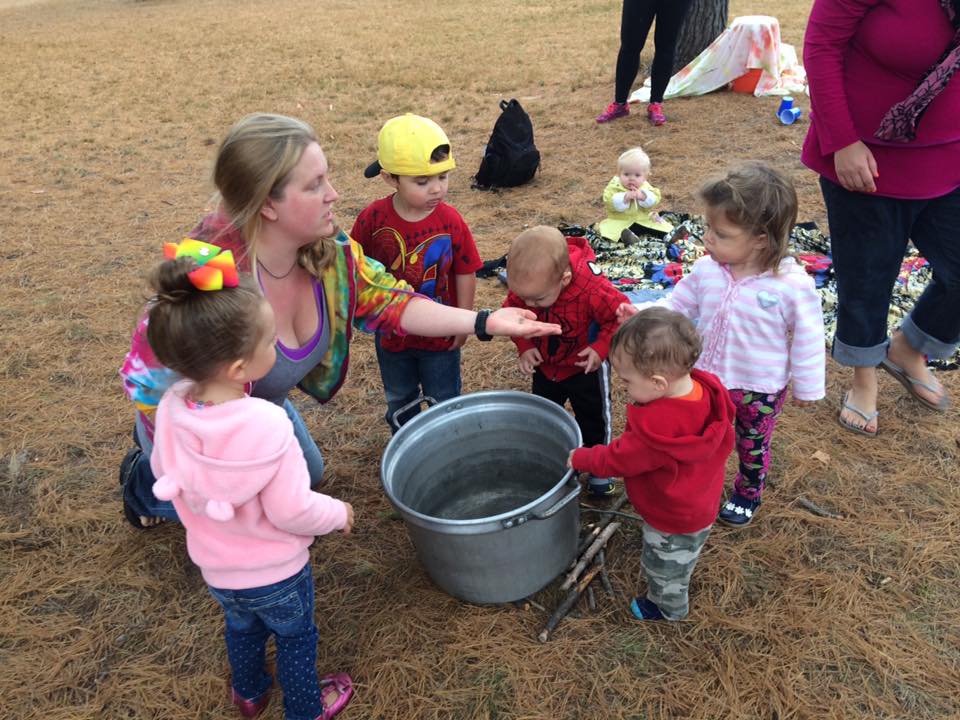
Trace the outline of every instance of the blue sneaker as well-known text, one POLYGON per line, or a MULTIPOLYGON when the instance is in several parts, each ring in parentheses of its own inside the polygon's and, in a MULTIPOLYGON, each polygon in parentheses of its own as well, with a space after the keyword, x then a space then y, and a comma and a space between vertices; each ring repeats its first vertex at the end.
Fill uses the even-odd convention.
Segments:
POLYGON ((595 498, 606 498, 616 494, 616 484, 614 478, 598 478, 590 475, 587 482, 587 488, 589 496, 595 498))
POLYGON ((749 524, 754 517, 761 503, 760 499, 751 500, 735 492, 731 495, 729 499, 722 507, 718 515, 718 520, 726 525, 734 527, 743 527, 749 524))
POLYGON ((658 606, 654 603, 646 598, 634 597, 630 604, 630 608, 634 616, 640 621, 658 620, 665 619, 658 606))

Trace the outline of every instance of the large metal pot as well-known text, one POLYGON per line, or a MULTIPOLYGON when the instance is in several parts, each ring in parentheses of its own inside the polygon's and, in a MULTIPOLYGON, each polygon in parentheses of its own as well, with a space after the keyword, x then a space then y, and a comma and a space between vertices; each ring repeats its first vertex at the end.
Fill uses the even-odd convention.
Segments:
POLYGON ((538 396, 514 391, 492 391, 469 394, 437 404, 406 423, 389 442, 381 461, 381 477, 387 496, 402 515, 423 567, 438 586, 457 598, 476 603, 507 602, 531 595, 559 575, 575 556, 579 530, 578 482, 565 463, 570 450, 580 445, 581 437, 577 423, 563 408, 538 396))

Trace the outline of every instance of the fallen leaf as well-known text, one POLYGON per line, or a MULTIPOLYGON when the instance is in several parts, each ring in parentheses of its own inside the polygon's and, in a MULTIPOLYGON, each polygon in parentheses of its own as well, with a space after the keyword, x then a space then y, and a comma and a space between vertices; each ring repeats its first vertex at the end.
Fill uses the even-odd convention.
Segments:
POLYGON ((819 450, 813 453, 812 457, 825 465, 829 464, 831 460, 831 456, 825 452, 819 450))

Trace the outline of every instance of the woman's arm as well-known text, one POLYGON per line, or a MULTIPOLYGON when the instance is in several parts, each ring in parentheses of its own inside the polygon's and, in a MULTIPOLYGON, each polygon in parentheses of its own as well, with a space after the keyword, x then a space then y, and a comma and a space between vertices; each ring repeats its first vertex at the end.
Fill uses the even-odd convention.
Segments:
POLYGON ((812 112, 815 116, 815 126, 820 146, 828 154, 844 148, 860 140, 853 121, 844 88, 844 56, 863 18, 881 0, 816 0, 811 11, 804 39, 803 60, 808 79, 812 112))
MULTIPOLYGON (((427 337, 438 337, 473 334, 478 313, 476 311, 445 306, 418 296, 410 299, 403 309, 400 325, 404 332, 427 337)), ((560 325, 536 321, 536 314, 529 310, 505 306, 489 314, 486 324, 486 332, 490 335, 518 337, 530 337, 561 334, 560 325)))
MULTIPOLYGON (((472 272, 465 274, 455 274, 455 282, 457 298, 457 307, 471 311, 474 305, 476 290, 476 274, 472 272)), ((454 341, 450 349, 458 349, 464 345, 469 335, 465 334, 455 336, 454 341)))

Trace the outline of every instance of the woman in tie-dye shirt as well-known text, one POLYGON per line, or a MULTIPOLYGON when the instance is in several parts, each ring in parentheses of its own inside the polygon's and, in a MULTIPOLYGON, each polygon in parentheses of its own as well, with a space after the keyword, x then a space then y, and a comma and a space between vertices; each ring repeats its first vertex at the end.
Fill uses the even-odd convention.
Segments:
MULTIPOLYGON (((411 333, 439 337, 476 332, 481 335, 530 336, 560 333, 560 327, 536 322, 532 312, 505 308, 488 314, 440 305, 420 296, 385 271, 381 264, 365 257, 361 248, 337 227, 331 208, 339 196, 330 183, 327 162, 313 129, 300 120, 278 115, 253 114, 236 123, 222 143, 216 159, 213 178, 220 195, 220 208, 195 227, 192 237, 233 250, 241 269, 253 273, 276 315, 278 359, 270 373, 251 388, 251 395, 270 400, 285 407, 310 470, 312 485, 320 484, 324 463, 319 449, 287 395, 295 385, 322 403, 330 399, 341 386, 348 366, 348 348, 352 325, 369 332, 411 333)), ((171 504, 157 500, 151 491, 154 480, 149 463, 153 435, 152 414, 164 392, 178 377, 158 363, 146 340, 146 314, 142 315, 121 372, 127 394, 137 407, 134 448, 128 452, 120 467, 125 516, 137 528, 149 527, 164 519, 177 519, 171 504)))

